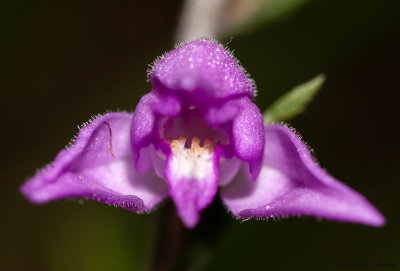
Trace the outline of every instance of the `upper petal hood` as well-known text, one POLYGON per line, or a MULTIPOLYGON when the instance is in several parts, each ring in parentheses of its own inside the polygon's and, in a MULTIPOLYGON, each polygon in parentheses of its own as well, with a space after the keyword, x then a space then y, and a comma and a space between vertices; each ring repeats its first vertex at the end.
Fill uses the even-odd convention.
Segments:
POLYGON ((200 39, 179 45, 176 49, 166 54, 155 63, 150 73, 150 77, 153 87, 158 91, 165 91, 186 93, 190 93, 201 99, 206 99, 210 98, 217 99, 223 99, 233 95, 238 96, 247 96, 252 99, 255 94, 255 90, 253 80, 249 79, 244 70, 238 63, 236 59, 222 46, 212 39, 200 39))
POLYGON ((81 130, 72 146, 60 152, 53 162, 25 183, 21 188, 22 193, 30 200, 35 203, 42 203, 67 197, 84 197, 93 199, 101 202, 118 206, 137 212, 143 212, 151 209, 168 195, 167 188, 164 182, 152 172, 142 175, 135 172, 131 156, 129 132, 132 115, 127 113, 110 113, 97 118, 81 130))
POLYGON ((288 128, 282 125, 269 125, 265 127, 266 136, 264 162, 261 172, 256 182, 249 182, 244 174, 237 176, 228 186, 223 188, 221 193, 224 201, 233 214, 241 218, 256 217, 262 217, 266 218, 297 215, 315 216, 339 221, 360 223, 375 226, 382 226, 385 222, 384 218, 375 207, 371 204, 361 195, 344 184, 336 180, 319 167, 313 159, 307 148, 297 135, 288 128))

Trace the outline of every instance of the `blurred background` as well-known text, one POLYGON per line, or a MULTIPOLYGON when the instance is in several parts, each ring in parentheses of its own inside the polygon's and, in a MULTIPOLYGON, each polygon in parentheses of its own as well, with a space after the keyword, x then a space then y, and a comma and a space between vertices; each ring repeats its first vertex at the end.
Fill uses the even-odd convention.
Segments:
MULTIPOLYGON (((262 111, 283 93, 321 73, 328 77, 320 93, 304 113, 289 122, 314 149, 320 163, 333 175, 366 196, 386 216, 388 223, 382 228, 317 220, 313 218, 293 218, 275 221, 248 221, 240 223, 232 218, 218 200, 203 214, 203 221, 197 230, 199 237, 187 251, 181 270, 400 270, 399 124, 400 2, 396 0, 373 1, 349 0, 235 0, 218 9, 219 28, 214 34, 231 48, 255 81, 259 92, 255 101, 262 111)), ((0 18, 3 29, 0 43, 1 67, 1 151, 0 228, 1 236, 0 261, 2 270, 148 270, 154 250, 157 217, 165 205, 149 215, 139 215, 92 201, 68 200, 37 206, 29 203, 19 194, 18 187, 39 168, 52 160, 77 132, 77 126, 95 114, 117 109, 133 111, 140 97, 149 91, 151 86, 146 80, 147 65, 164 52, 172 49, 184 20, 180 13, 188 6, 180 0, 158 1, 29 1, 2 1, 0 18)))

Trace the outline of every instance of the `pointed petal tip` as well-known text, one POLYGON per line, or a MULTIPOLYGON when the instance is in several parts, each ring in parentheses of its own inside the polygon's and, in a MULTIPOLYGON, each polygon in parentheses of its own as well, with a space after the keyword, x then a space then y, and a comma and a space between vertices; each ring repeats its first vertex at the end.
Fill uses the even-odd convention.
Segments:
POLYGON ((371 209, 368 216, 366 216, 364 221, 356 222, 357 223, 364 224, 369 226, 378 227, 382 227, 386 225, 386 219, 375 207, 371 205, 371 209))
POLYGON ((385 217, 382 216, 382 217, 377 218, 373 221, 369 222, 371 223, 365 223, 366 225, 376 227, 384 227, 386 225, 386 221, 385 217))
POLYGON ((200 217, 201 211, 209 204, 206 204, 202 206, 197 206, 196 201, 190 198, 185 198, 179 197, 178 198, 176 194, 172 194, 171 197, 174 203, 175 207, 177 211, 177 214, 180 219, 185 226, 186 227, 190 229, 194 228, 198 223, 200 219, 200 217))
POLYGON ((33 203, 38 203, 40 202, 35 202, 34 198, 30 193, 31 189, 29 189, 29 183, 27 182, 23 183, 25 184, 20 185, 19 189, 18 189, 20 193, 24 196, 24 198, 33 203))
POLYGON ((178 215, 180 219, 185 226, 186 228, 191 229, 195 228, 198 223, 200 219, 200 215, 196 213, 188 214, 183 214, 183 213, 178 211, 178 215))
POLYGON ((44 192, 42 188, 45 181, 41 181, 37 176, 34 176, 19 187, 19 192, 30 202, 34 204, 44 204, 50 201, 49 195, 46 196, 45 190, 44 192))

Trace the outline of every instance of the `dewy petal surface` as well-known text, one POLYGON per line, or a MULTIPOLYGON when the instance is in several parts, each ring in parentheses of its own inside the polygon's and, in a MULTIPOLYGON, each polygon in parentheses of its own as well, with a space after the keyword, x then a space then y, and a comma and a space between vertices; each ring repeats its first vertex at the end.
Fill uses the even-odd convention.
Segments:
POLYGON ((132 115, 127 113, 109 113, 95 119, 85 127, 81 129, 73 145, 59 153, 55 160, 29 180, 21 188, 22 193, 31 201, 35 203, 43 203, 68 197, 83 197, 93 199, 108 204, 119 206, 135 212, 143 212, 151 209, 168 195, 166 184, 152 172, 145 174, 136 174, 131 156, 130 137, 129 133, 132 115))
POLYGON ((358 193, 329 175, 317 165, 305 145, 295 133, 283 125, 266 125, 265 130, 266 134, 264 164, 258 179, 254 182, 247 181, 245 173, 240 174, 227 186, 220 191, 225 203, 235 216, 240 218, 259 217, 267 218, 298 215, 315 216, 339 221, 359 223, 375 226, 382 226, 386 221, 377 209, 358 193))

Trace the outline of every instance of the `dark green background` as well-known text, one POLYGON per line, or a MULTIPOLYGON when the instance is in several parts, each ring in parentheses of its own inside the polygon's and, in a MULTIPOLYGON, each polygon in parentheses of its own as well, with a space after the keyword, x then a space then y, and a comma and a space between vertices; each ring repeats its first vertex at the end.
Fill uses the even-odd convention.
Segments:
MULTIPOLYGON (((76 127, 95 114, 118 108, 133 111, 140 97, 151 89, 146 80, 146 70, 155 57, 172 48, 174 31, 182 1, 105 1, 6 1, 0 9, 3 28, 0 43, 1 55, 1 187, 0 192, 1 232, 0 265, 2 270, 143 270, 148 266, 154 246, 156 215, 163 210, 163 206, 150 215, 138 215, 95 202, 68 200, 40 206, 31 205, 18 193, 18 187, 41 166, 50 161, 77 131, 76 127)), ((314 149, 321 165, 329 169, 331 174, 362 193, 382 211, 389 221, 385 227, 379 228, 317 220, 313 218, 294 218, 276 221, 248 221, 241 224, 235 220, 217 203, 206 217, 208 226, 200 233, 206 236, 209 229, 218 228, 208 235, 216 240, 200 243, 191 250, 189 257, 200 270, 400 270, 399 133, 400 15, 399 1, 366 1, 326 0, 312 1, 288 16, 235 37, 229 46, 255 80, 260 92, 255 102, 263 109, 286 91, 322 72, 327 75, 327 81, 321 92, 305 113, 290 122, 314 149)))

